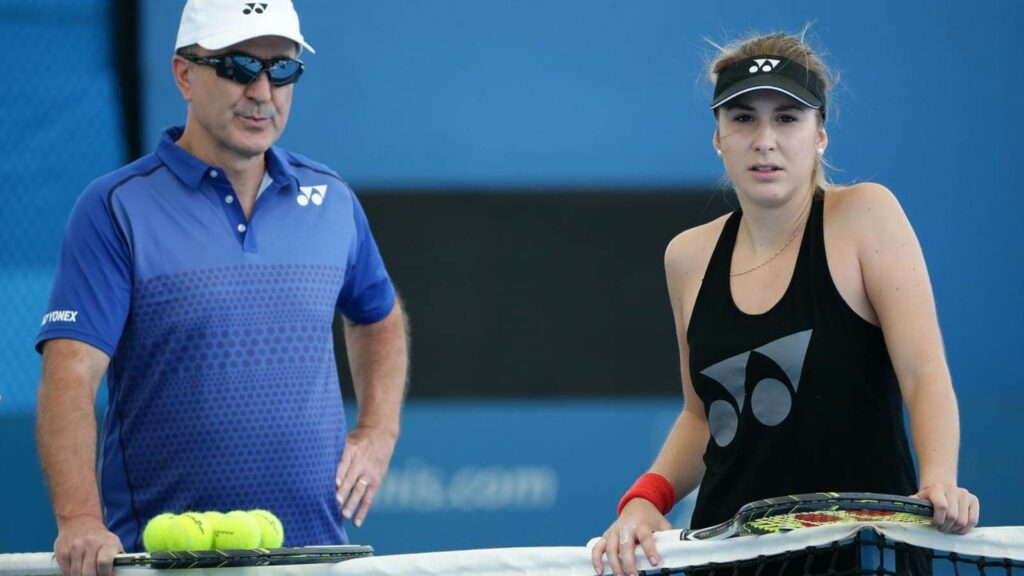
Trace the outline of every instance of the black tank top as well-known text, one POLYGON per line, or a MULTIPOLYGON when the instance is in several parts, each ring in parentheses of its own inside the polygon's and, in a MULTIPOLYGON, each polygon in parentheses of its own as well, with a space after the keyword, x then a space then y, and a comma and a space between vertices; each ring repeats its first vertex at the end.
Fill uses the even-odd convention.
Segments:
POLYGON ((826 260, 823 227, 824 198, 820 192, 814 197, 791 282, 778 304, 763 314, 749 315, 737 308, 731 295, 729 269, 742 212, 737 211, 728 218, 710 260, 692 312, 688 332, 691 381, 705 408, 711 434, 704 456, 706 471, 697 499, 691 527, 706 527, 729 519, 744 503, 768 497, 825 491, 879 492, 906 496, 916 492, 915 473, 904 426, 901 395, 881 329, 860 318, 842 298, 832 280, 826 260))

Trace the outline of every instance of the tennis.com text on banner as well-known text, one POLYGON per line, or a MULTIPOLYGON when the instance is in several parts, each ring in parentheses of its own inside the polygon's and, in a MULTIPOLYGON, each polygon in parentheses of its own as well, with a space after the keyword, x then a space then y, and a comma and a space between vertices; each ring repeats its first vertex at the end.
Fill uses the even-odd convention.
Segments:
POLYGON ((468 512, 489 512, 501 510, 547 510, 553 508, 558 496, 558 473, 554 468, 543 466, 465 466, 448 470, 417 460, 409 460, 391 468, 375 499, 375 509, 398 512, 436 512, 445 511, 468 512))

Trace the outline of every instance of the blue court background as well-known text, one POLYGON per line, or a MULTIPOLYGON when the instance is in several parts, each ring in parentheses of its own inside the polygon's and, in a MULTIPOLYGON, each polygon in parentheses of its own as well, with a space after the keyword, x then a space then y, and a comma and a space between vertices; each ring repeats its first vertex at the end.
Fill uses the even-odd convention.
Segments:
MULTIPOLYGON (((983 497, 985 524, 1024 524, 1024 504, 1016 491, 1023 468, 1017 430, 1024 412, 1020 356, 1024 342, 1022 218, 1024 162, 1019 105, 1024 48, 1018 38, 1024 22, 1018 2, 790 2, 778 5, 746 1, 687 2, 667 0, 426 0, 297 0, 307 38, 313 46, 283 145, 333 166, 357 188, 478 190, 539 187, 636 189, 716 185, 722 173, 709 145, 713 127, 701 65, 711 51, 703 36, 719 42, 754 31, 797 30, 813 19, 812 35, 842 76, 829 126, 836 181, 875 180, 892 187, 912 220, 927 256, 962 414, 961 482, 983 497)), ((64 221, 75 198, 88 181, 127 160, 111 53, 124 48, 111 41, 112 4, 99 0, 0 0, 0 31, 17 53, 1 88, 0 312, 0 511, 0 552, 46 549, 55 533, 32 442, 31 419, 40 362, 31 347, 46 300, 64 221)), ((616 497, 651 460, 679 405, 679 398, 628 399, 596 398, 584 401, 413 401, 407 409, 403 436, 379 508, 353 537, 386 553, 473 547, 583 543, 611 521, 616 497)), ((150 0, 141 2, 145 148, 151 149, 161 128, 184 118, 184 108, 170 81, 169 62, 181 1, 150 0)))

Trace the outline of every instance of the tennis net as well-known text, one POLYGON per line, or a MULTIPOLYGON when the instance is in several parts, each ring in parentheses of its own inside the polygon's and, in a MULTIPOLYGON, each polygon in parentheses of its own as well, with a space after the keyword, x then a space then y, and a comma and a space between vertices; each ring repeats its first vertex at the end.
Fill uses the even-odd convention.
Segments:
MULTIPOLYGON (((1024 527, 981 528, 963 536, 944 535, 933 528, 889 523, 831 525, 761 536, 714 541, 680 541, 678 530, 656 533, 656 539, 662 563, 654 568, 638 553, 637 568, 645 575, 685 574, 692 576, 854 576, 934 575, 948 576, 1024 576, 1024 527)), ((594 574, 589 554, 592 542, 585 547, 517 548, 457 551, 388 556, 351 560, 333 567, 330 574, 340 576, 458 575, 491 576, 519 574, 537 576, 568 576, 594 574)))
MULTIPOLYGON (((680 541, 678 529, 655 534, 662 563, 657 567, 649 566, 642 554, 638 554, 637 568, 646 576, 679 574, 701 576, 1024 576, 1024 527, 979 528, 964 536, 947 535, 928 527, 883 523, 829 525, 782 533, 714 541, 680 541)), ((492 576, 507 575, 553 576, 585 576, 593 573, 589 550, 593 541, 587 546, 565 547, 533 547, 466 550, 359 558, 336 563, 240 568, 208 568, 187 570, 188 576, 276 576, 395 576, 428 575, 492 576)), ((0 554, 0 576, 52 576, 60 573, 51 554, 0 554)), ((115 568, 115 576, 152 576, 154 569, 145 567, 115 568)))

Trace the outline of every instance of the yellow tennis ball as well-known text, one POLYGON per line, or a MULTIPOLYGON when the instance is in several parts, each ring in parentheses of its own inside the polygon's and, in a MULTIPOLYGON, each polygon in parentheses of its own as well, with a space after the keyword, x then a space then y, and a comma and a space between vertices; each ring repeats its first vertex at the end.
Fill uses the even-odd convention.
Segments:
POLYGON ((152 518, 146 525, 143 532, 143 544, 147 552, 167 551, 167 534, 172 528, 175 522, 175 515, 170 513, 163 513, 152 518))
POLYGON ((233 511, 226 514, 217 524, 214 530, 214 540, 213 545, 215 549, 252 549, 260 547, 260 529, 255 520, 247 513, 243 511, 233 511))
POLYGON ((281 521, 271 511, 260 509, 255 509, 248 512, 260 528, 262 548, 276 548, 282 546, 284 539, 284 530, 281 521))
POLYGON ((200 550, 211 550, 213 542, 213 526, 204 514, 196 512, 187 512, 177 516, 176 520, 178 524, 182 526, 187 536, 184 548, 176 549, 177 550, 199 551, 200 550))
POLYGON ((211 529, 215 529, 217 524, 225 515, 218 511, 207 511, 202 513, 210 523, 211 529))
POLYGON ((189 534, 186 529, 186 525, 180 522, 176 514, 169 521, 163 525, 163 550, 168 551, 183 551, 188 549, 189 545, 189 534))

